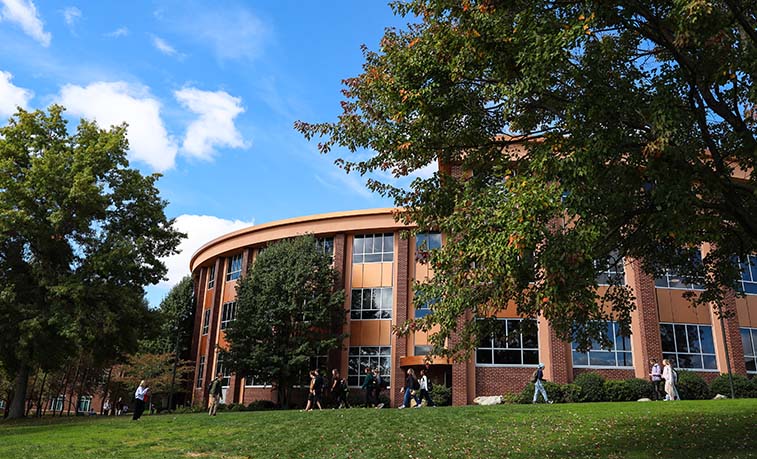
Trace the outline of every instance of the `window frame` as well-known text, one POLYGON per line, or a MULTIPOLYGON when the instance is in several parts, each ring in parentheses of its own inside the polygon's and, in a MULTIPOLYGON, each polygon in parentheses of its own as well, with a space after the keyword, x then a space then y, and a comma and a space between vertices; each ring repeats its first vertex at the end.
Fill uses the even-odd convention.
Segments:
POLYGON ((231 301, 222 304, 221 318, 220 327, 221 330, 225 330, 228 326, 229 323, 235 321, 236 317, 236 311, 237 301, 231 301))
POLYGON ((349 387, 355 388, 360 387, 363 378, 365 374, 364 370, 366 366, 360 363, 361 359, 367 359, 369 367, 374 368, 379 367, 382 369, 381 376, 386 379, 391 388, 392 374, 392 346, 350 346, 348 349, 348 366, 346 378, 349 387), (353 369, 352 360, 357 358, 357 376, 352 371, 353 369), (363 349, 377 349, 377 353, 373 354, 363 353, 363 349), (388 365, 385 366, 380 364, 382 359, 388 359, 388 365), (353 383, 355 377, 357 380, 357 384, 353 383), (375 360, 379 364, 372 364, 375 360))
POLYGON ((225 279, 227 283, 228 282, 236 280, 241 276, 242 268, 243 254, 239 253, 226 258, 227 262, 227 270, 225 279))
POLYGON ((210 326, 210 316, 211 310, 210 308, 203 310, 203 315, 202 336, 204 336, 208 335, 210 326))
POLYGON ((349 315, 351 320, 390 320, 393 318, 394 296, 394 291, 393 287, 367 287, 363 288, 352 288, 351 291, 349 315), (364 307, 368 300, 372 306, 374 297, 378 298, 380 302, 377 308, 364 307), (379 317, 363 317, 365 311, 376 311, 379 317), (386 308, 384 302, 386 296, 384 292, 388 290, 389 291, 390 305, 386 308), (356 295, 358 291, 360 296, 359 305, 359 309, 354 308, 356 295), (353 313, 358 313, 359 317, 354 317, 353 313), (383 312, 388 312, 388 316, 384 316, 383 312), (367 299, 365 293, 368 290, 368 297, 367 299), (374 291, 379 292, 374 295, 374 291))
POLYGON ((737 283, 737 289, 746 295, 757 295, 757 255, 748 255, 745 263, 738 259, 738 263, 740 268, 741 276, 737 283), (745 280, 745 275, 748 275, 749 280, 745 280), (752 288, 747 288, 748 284, 752 288))
POLYGON ((619 334, 619 326, 617 321, 608 321, 606 325, 611 326, 613 334, 611 340, 613 344, 613 349, 604 349, 598 346, 597 350, 593 348, 583 352, 576 351, 575 341, 571 341, 571 361, 573 368, 600 369, 634 369, 633 358, 633 344, 630 336, 623 336, 619 334), (614 353, 615 365, 592 365, 591 360, 591 352, 614 353), (576 364, 575 354, 586 354, 587 364, 576 364), (616 347, 618 338, 628 341, 628 349, 617 349, 616 347), (630 354, 628 359, 631 363, 627 365, 620 364, 621 359, 619 354, 630 354))
POLYGON ((664 359, 672 360, 674 368, 692 371, 711 372, 719 372, 716 349, 714 347, 714 337, 713 326, 710 324, 684 323, 676 322, 659 322, 661 341, 661 349, 664 359), (678 340, 676 337, 676 325, 685 326, 686 344, 690 349, 689 336, 689 327, 697 327, 697 335, 700 345, 700 352, 690 352, 678 351, 678 340), (699 359, 702 363, 702 367, 684 367, 679 365, 679 354, 692 355, 698 355, 699 359), (675 351, 664 350, 664 341, 662 338, 662 327, 667 325, 672 326, 673 332, 673 342, 675 351), (702 327, 709 327, 710 333, 710 337, 713 343, 713 352, 705 352, 702 348, 702 335, 700 331, 702 327), (704 356, 711 356, 714 360, 715 364, 715 368, 704 368, 704 356))
POLYGON ((226 388, 230 387, 231 377, 231 372, 229 368, 225 367, 224 368, 222 355, 218 352, 216 355, 216 370, 214 373, 214 378, 218 373, 222 373, 222 388, 226 388))
POLYGON ((92 407, 93 396, 89 395, 80 395, 77 401, 77 411, 81 413, 85 412, 89 412, 92 407), (86 405, 86 409, 82 409, 83 403, 87 404, 86 405))
POLYGON ((539 348, 538 323, 534 319, 514 318, 497 318, 497 322, 503 322, 505 333, 500 339, 506 343, 510 330, 509 322, 516 322, 521 323, 524 321, 533 321, 535 328, 536 347, 525 347, 524 335, 522 329, 518 325, 519 342, 519 346, 510 347, 506 345, 503 347, 496 346, 497 337, 493 335, 489 338, 490 347, 481 346, 481 341, 476 347, 475 354, 475 367, 497 367, 526 368, 537 368, 540 356, 539 348), (495 363, 495 356, 497 351, 519 351, 520 355, 520 363, 495 363), (479 363, 479 351, 490 351, 491 355, 491 363, 479 363), (536 350, 536 363, 525 363, 525 352, 532 352, 536 350))
POLYGON ((216 264, 214 263, 210 265, 208 273, 208 277, 207 288, 208 290, 213 289, 214 289, 215 283, 215 272, 216 264))
POLYGON ((757 328, 751 327, 740 327, 740 333, 742 341, 742 354, 746 364, 748 359, 750 359, 755 369, 751 371, 747 365, 747 374, 757 374, 757 328), (744 334, 745 330, 750 335, 751 355, 746 353, 746 343, 744 343, 744 334))
POLYGON ((203 375, 205 368, 206 361, 206 357, 205 355, 201 355, 198 364, 198 371, 196 381, 196 388, 199 389, 203 387, 203 375))
POLYGON ((358 264, 394 262, 394 233, 372 233, 370 234, 359 234, 353 235, 352 258, 352 264, 358 264), (381 252, 374 251, 375 243, 376 238, 381 238, 381 252), (365 261, 366 256, 378 256, 380 259, 373 261, 365 261), (385 246, 386 238, 391 238, 391 246, 388 251, 385 246), (363 251, 357 252, 356 249, 358 246, 357 242, 358 238, 362 240, 361 247, 363 251), (365 240, 370 240, 371 251, 366 251, 365 240))
MULTIPOLYGON (((677 290, 687 290, 700 291, 704 290, 703 285, 694 283, 688 284, 684 284, 682 280, 678 280, 677 282, 672 282, 678 278, 682 278, 682 276, 670 269, 666 268, 661 278, 655 277, 654 281, 655 283, 655 288, 663 288, 677 290), (683 286, 671 286, 676 284, 685 285, 683 286)), ((697 249, 692 250, 692 263, 702 264, 702 257, 701 250, 697 249)))
POLYGON ((596 269, 600 270, 597 274, 597 284, 600 286, 606 286, 615 285, 604 281, 604 278, 609 279, 613 277, 620 279, 619 286, 626 286, 625 259, 619 256, 618 250, 613 250, 605 260, 594 260, 594 265, 596 269), (608 269, 601 269, 606 267, 608 269))

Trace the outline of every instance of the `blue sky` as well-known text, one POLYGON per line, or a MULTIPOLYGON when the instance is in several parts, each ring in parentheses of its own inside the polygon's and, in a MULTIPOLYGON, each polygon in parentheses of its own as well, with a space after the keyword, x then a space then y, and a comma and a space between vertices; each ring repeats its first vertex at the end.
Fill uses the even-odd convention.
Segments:
POLYGON ((385 0, 244 2, 238 1, 89 1, 0 0, 0 121, 3 125, 18 104, 27 109, 44 108, 55 102, 66 106, 74 127, 79 118, 96 119, 102 126, 128 121, 131 164, 146 173, 161 172, 165 176, 158 182, 163 197, 170 202, 166 212, 189 237, 181 246, 182 254, 166 260, 169 270, 168 282, 148 288, 150 304, 157 305, 170 287, 188 272, 188 259, 199 246, 215 237, 241 227, 292 217, 333 211, 392 206, 391 202, 367 191, 362 178, 342 173, 332 162, 340 154, 318 155, 315 142, 308 142, 292 128, 294 120, 334 121, 340 110, 341 80, 359 74, 363 61, 360 44, 375 50, 386 26, 403 27, 407 20, 394 16, 385 0))

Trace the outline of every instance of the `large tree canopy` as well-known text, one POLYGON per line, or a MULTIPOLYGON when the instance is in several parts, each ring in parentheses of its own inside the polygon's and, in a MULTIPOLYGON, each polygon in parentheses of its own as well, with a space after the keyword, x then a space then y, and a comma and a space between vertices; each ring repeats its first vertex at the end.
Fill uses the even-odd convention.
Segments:
POLYGON ((52 106, 48 112, 19 110, 0 131, 0 361, 15 381, 15 396, 11 409, 11 417, 22 416, 29 368, 53 370, 82 349, 91 352, 96 363, 136 348, 140 324, 146 315, 146 304, 143 300, 143 285, 157 283, 167 270, 159 258, 173 254, 181 237, 164 214, 166 202, 160 198, 155 185, 158 175, 143 176, 138 170, 130 168, 126 156, 126 125, 104 130, 92 122, 81 121, 74 134, 69 133, 60 106, 52 106))
POLYGON ((251 376, 257 381, 270 382, 277 388, 278 399, 280 406, 287 406, 292 385, 301 382, 301 375, 306 371, 311 358, 326 354, 342 344, 341 327, 345 320, 344 291, 337 288, 338 273, 333 268, 330 254, 325 254, 313 236, 307 235, 271 244, 259 255, 250 271, 238 284, 236 319, 226 328, 226 338, 229 344, 223 363, 240 374, 251 376))
MULTIPOLYGON (((609 255, 641 260, 646 272, 658 274, 668 267, 706 287, 694 301, 719 305, 740 271, 733 259, 754 252, 757 239, 757 177, 752 173, 757 155, 757 87, 757 4, 753 1, 660 0, 650 1, 415 0, 394 3, 395 11, 415 21, 404 30, 387 29, 377 53, 366 50, 362 75, 345 80, 343 112, 335 123, 296 123, 307 138, 324 137, 319 149, 325 153, 336 147, 374 152, 367 160, 338 159, 346 171, 390 173, 399 178, 436 161, 447 166, 431 178, 414 180, 409 189, 400 189, 385 181, 369 180, 369 187, 393 198, 407 210, 402 217, 424 229, 440 230, 448 235, 445 247, 429 255, 437 276, 420 290, 420 301, 432 301, 434 313, 407 328, 442 326, 433 339, 438 353, 467 310, 478 318, 489 317, 513 300, 524 317, 545 316, 562 338, 576 337, 584 345, 603 328, 601 321, 614 318, 627 326, 633 305, 630 290, 617 284, 599 298, 596 279, 609 255), (701 261, 692 256, 692 249, 707 243, 711 249, 701 261)), ((462 331, 463 341, 447 353, 472 347, 484 321, 467 321, 462 331)))

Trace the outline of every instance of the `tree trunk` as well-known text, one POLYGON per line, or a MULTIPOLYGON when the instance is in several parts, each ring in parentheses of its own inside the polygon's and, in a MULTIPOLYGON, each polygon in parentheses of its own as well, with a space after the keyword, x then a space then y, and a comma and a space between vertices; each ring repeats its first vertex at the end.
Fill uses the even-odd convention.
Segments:
POLYGON ((17 374, 14 384, 14 397, 10 403, 8 419, 18 419, 24 417, 25 402, 30 369, 27 365, 22 364, 17 374))
POLYGON ((47 376, 47 372, 45 372, 43 376, 43 378, 40 389, 38 395, 36 417, 41 417, 42 413, 42 402, 45 384, 47 376))
POLYGON ((114 405, 114 401, 110 395, 110 386, 112 371, 113 368, 111 364, 108 374, 104 392, 103 397, 101 403, 101 415, 110 415, 110 413, 106 413, 104 409, 104 405, 107 399, 109 402, 110 408, 113 409, 114 405))
MULTIPOLYGON (((80 370, 81 358, 78 364, 76 370, 69 394, 67 416, 70 416, 71 406, 73 400, 74 392, 78 379, 80 370)), ((77 404, 78 406, 78 399, 77 404)), ((62 409, 61 414, 62 416, 62 409)))
POLYGON ((26 405, 25 417, 28 417, 31 410, 34 404, 36 384, 38 379, 39 370, 37 369, 35 373, 33 381, 31 385, 31 390, 29 393, 29 398, 26 405))

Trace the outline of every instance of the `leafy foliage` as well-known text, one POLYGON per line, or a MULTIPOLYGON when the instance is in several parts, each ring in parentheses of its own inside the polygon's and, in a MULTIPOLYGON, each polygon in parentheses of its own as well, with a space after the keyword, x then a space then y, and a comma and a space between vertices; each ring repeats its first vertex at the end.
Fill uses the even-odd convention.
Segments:
MULTIPOLYGON (((744 376, 736 374, 733 374, 734 391, 737 398, 757 398, 757 379, 754 378, 750 379, 744 376)), ((721 374, 710 382, 710 391, 711 395, 721 394, 730 397, 731 394, 729 380, 727 374, 721 374)))
MULTIPOLYGON (((181 237, 164 214, 166 202, 160 198, 156 185, 158 175, 143 176, 138 170, 130 168, 126 157, 127 145, 125 125, 102 130, 95 123, 82 120, 73 134, 69 134, 61 106, 51 106, 47 112, 19 110, 0 131, 0 360, 17 382, 16 393, 25 394, 30 367, 49 371, 57 369, 68 355, 77 355, 82 348, 90 352, 96 364, 134 350, 147 312, 143 296, 143 286, 158 282, 167 271, 160 259, 174 253, 181 237)), ((11 418, 22 415, 23 396, 13 402, 11 418)))
POLYGON ((682 400, 702 400, 711 398, 710 390, 705 380, 698 374, 694 372, 682 370, 677 370, 678 377, 676 387, 682 400))
MULTIPOLYGON (((544 381, 544 387, 550 401, 557 403, 574 403, 582 401, 581 392, 581 387, 575 384, 561 384, 548 381, 544 381)), ((527 404, 532 403, 534 391, 534 383, 528 383, 521 392, 514 396, 506 395, 505 400, 511 403, 527 404)), ((541 400, 541 395, 538 399, 541 400)))
POLYGON ((344 171, 370 175, 369 188, 391 198, 406 210, 399 217, 418 226, 418 231, 437 230, 449 235, 443 248, 429 255, 436 277, 418 288, 417 301, 433 304, 434 313, 401 326, 400 331, 440 329, 431 337, 437 354, 466 354, 475 344, 485 321, 457 320, 464 317, 486 318, 509 306, 525 317, 544 316, 559 336, 588 348, 591 337, 599 339, 604 320, 618 320, 626 330, 634 301, 627 287, 615 284, 600 297, 596 280, 609 253, 640 261, 647 272, 659 275, 666 267, 707 288, 693 303, 722 305, 723 296, 740 274, 732 259, 757 250, 757 178, 754 173, 757 147, 757 36, 753 3, 747 0, 701 2, 696 0, 596 1, 553 2, 474 0, 415 0, 393 3, 396 12, 414 22, 403 30, 387 29, 378 51, 364 51, 363 73, 344 82, 342 113, 335 123, 295 123, 306 138, 323 137, 319 147, 324 154, 340 146, 351 152, 367 150, 373 154, 336 159, 344 171), (415 178, 407 189, 376 177, 406 177, 437 161, 441 170, 429 178, 415 178), (711 248, 701 263, 693 263, 690 249, 708 243, 711 248), (451 349, 444 346, 456 330, 461 338, 451 349))
POLYGON ((279 406, 287 407, 290 388, 306 368, 311 357, 324 354, 340 346, 343 338, 341 327, 345 321, 344 292, 336 288, 338 275, 331 265, 330 258, 317 250, 315 238, 311 235, 275 242, 258 256, 250 272, 240 280, 237 289, 237 317, 225 331, 229 347, 225 352, 224 363, 238 373, 249 375, 259 381, 271 381, 277 389, 279 406))
POLYGON ((606 380, 604 384, 606 397, 606 401, 635 401, 644 398, 650 398, 652 394, 652 385, 650 381, 636 378, 622 380, 606 380))
POLYGON ((580 402, 598 402, 606 400, 605 381, 604 377, 596 373, 589 372, 578 374, 573 383, 581 388, 580 402))
POLYGON ((434 384, 430 392, 431 398, 436 406, 447 406, 451 405, 452 399, 452 389, 442 384, 434 384))
POLYGON ((191 276, 186 276, 173 286, 156 311, 151 311, 152 315, 150 319, 152 331, 140 343, 140 350, 143 352, 159 354, 164 353, 171 353, 177 351, 179 356, 189 357, 185 354, 190 349, 194 322, 193 287, 191 276))
MULTIPOLYGON (((130 400, 136 387, 140 384, 140 380, 145 380, 152 397, 162 397, 167 395, 171 387, 174 357, 174 353, 155 354, 143 353, 129 356, 127 363, 114 366, 113 375, 114 393, 124 393, 124 400, 130 400)), ((176 386, 180 387, 191 378, 193 366, 190 361, 179 361, 177 367, 176 386)))

